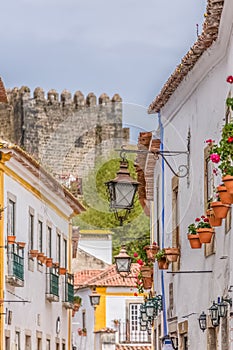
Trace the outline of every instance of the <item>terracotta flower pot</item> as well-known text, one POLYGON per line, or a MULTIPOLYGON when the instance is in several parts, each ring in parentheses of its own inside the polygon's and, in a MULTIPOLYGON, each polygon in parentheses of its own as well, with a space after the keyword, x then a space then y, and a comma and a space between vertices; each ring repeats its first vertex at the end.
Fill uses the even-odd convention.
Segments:
POLYGON ((37 257, 38 253, 38 250, 31 250, 29 251, 30 257, 35 258, 33 257, 37 257))
POLYGON ((140 271, 142 276, 142 280, 144 289, 150 289, 152 287, 153 281, 153 268, 149 266, 141 266, 140 271))
POLYGON ((190 245, 192 249, 200 249, 202 247, 202 243, 200 242, 199 235, 197 234, 188 234, 188 237, 190 245))
POLYGON ((65 275, 67 271, 66 268, 62 267, 59 267, 59 274, 61 275, 65 275))
POLYGON ((155 260, 155 256, 157 253, 159 249, 159 247, 155 245, 152 244, 152 245, 145 246, 143 249, 146 251, 147 257, 149 261, 154 262, 155 260))
POLYGON ((7 235, 7 240, 8 244, 14 244, 16 239, 16 236, 10 235, 8 237, 7 235))
POLYGON ((51 258, 47 258, 46 261, 46 266, 48 267, 52 267, 53 265, 53 259, 51 258))
POLYGON ((166 257, 163 257, 159 260, 157 260, 158 264, 158 268, 161 269, 168 269, 169 265, 169 263, 166 257))
POLYGON ((170 247, 168 248, 164 248, 166 256, 167 261, 170 262, 175 262, 177 261, 180 254, 180 249, 175 247, 171 248, 170 247))
POLYGON ((17 244, 19 248, 24 248, 26 244, 26 242, 16 242, 16 244, 17 244))
POLYGON ((217 188, 219 196, 220 196, 220 199, 223 204, 232 204, 233 202, 233 194, 230 194, 227 190, 226 186, 218 186, 217 188))
POLYGON ((37 260, 41 262, 42 264, 44 261, 44 253, 39 252, 37 255, 37 260))
POLYGON ((222 178, 222 179, 224 183, 224 185, 225 185, 228 192, 228 193, 233 194, 233 176, 229 175, 227 175, 222 178))
POLYGON ((209 220, 210 225, 213 227, 221 226, 222 222, 222 218, 217 218, 215 217, 213 209, 209 209, 206 211, 206 215, 209 220))
POLYGON ((211 208, 213 209, 215 217, 218 218, 222 218, 220 219, 226 218, 228 211, 230 207, 230 204, 223 204, 222 202, 218 201, 216 202, 212 202, 211 204, 211 208))
POLYGON ((212 236, 214 232, 215 231, 211 228, 201 228, 197 229, 197 230, 199 237, 199 239, 201 243, 210 243, 212 238, 212 236))

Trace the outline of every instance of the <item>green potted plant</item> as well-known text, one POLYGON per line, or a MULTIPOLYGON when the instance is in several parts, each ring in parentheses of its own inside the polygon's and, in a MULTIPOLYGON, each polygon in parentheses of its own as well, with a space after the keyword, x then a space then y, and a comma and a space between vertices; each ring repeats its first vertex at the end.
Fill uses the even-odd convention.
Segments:
POLYGON ((152 287, 153 279, 153 264, 151 260, 147 258, 146 250, 145 250, 143 245, 140 245, 138 242, 137 249, 133 255, 133 262, 139 263, 140 267, 138 275, 136 279, 136 286, 138 290, 139 293, 143 293, 145 288, 146 289, 150 289, 152 287))
POLYGON ((190 245, 192 249, 198 249, 202 247, 202 243, 200 242, 199 235, 197 232, 196 225, 193 223, 188 226, 188 235, 187 235, 190 245))
POLYGON ((73 309, 76 313, 78 311, 81 305, 82 299, 80 296, 75 295, 73 298, 73 309))
POLYGON ((197 222, 196 230, 199 236, 199 239, 201 243, 210 243, 214 232, 214 230, 211 226, 208 218, 204 215, 203 214, 200 218, 196 218, 196 224, 197 222))
POLYGON ((145 251, 146 252, 148 261, 154 262, 155 260, 155 256, 159 249, 159 248, 156 242, 153 242, 152 244, 144 246, 144 248, 143 248, 145 251))
POLYGON ((165 249, 160 249, 157 253, 155 257, 158 263, 159 270, 160 269, 168 269, 169 265, 169 263, 166 257, 165 249))

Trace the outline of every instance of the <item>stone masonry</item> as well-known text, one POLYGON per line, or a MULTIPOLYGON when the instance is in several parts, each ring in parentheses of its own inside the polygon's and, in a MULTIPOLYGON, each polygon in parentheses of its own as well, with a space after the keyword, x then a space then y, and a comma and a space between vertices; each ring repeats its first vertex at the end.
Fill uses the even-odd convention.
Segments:
MULTIPOLYGON (((77 91, 72 98, 71 93, 65 89, 60 95, 54 90, 48 91, 46 99, 43 89, 39 88, 35 89, 32 98, 29 87, 25 87, 11 89, 6 91, 7 100, 3 92, 3 97, 0 101, 0 137, 15 143, 19 145, 41 162, 45 168, 59 178, 72 174, 74 178, 78 177, 81 178, 87 175, 88 171, 93 168, 99 156, 106 156, 115 149, 128 142, 129 138, 129 130, 122 127, 122 99, 117 93, 110 99, 105 93, 100 96, 97 103, 97 98, 93 93, 89 93, 86 98, 80 91, 77 91)), ((3 88, 3 84, 0 80, 0 88, 3 88)))

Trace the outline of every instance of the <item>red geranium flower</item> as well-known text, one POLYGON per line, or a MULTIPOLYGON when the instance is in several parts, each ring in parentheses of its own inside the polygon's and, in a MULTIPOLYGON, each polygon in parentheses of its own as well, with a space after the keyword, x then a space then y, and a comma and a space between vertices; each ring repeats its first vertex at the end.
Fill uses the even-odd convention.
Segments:
POLYGON ((227 141, 228 143, 232 143, 233 141, 233 137, 229 137, 227 141))
POLYGON ((134 257, 138 257, 138 253, 136 251, 133 255, 134 257))
POLYGON ((205 217, 206 216, 202 215, 201 218, 204 219, 205 217))
POLYGON ((134 296, 138 296, 138 293, 136 292, 135 291, 134 296))
POLYGON ((210 155, 210 158, 213 163, 219 163, 220 159, 220 158, 219 154, 215 153, 214 153, 210 155))
POLYGON ((233 83, 233 76, 231 75, 227 77, 226 81, 231 84, 233 83))
POLYGON ((140 258, 139 260, 138 258, 137 263, 142 266, 143 264, 143 262, 140 258))
POLYGON ((204 221, 205 222, 209 222, 209 219, 208 218, 204 218, 203 222, 204 221))
POLYGON ((195 221, 198 222, 200 221, 200 218, 196 218, 195 221))

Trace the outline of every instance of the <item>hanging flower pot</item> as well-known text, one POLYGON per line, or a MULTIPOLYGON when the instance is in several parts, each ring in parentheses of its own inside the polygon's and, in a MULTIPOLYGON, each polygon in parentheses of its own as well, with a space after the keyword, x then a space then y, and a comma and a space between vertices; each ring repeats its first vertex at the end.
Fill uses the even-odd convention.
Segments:
POLYGON ((159 248, 156 244, 152 244, 152 245, 145 246, 143 249, 146 251, 147 257, 149 261, 154 262, 155 260, 155 256, 157 253, 159 249, 159 248))
POLYGON ((212 227, 216 227, 221 226, 222 222, 222 218, 217 218, 215 217, 213 209, 208 209, 206 212, 206 214, 209 220, 209 222, 212 227))
POLYGON ((211 204, 211 208, 213 209, 215 217, 218 218, 226 218, 228 211, 230 207, 230 204, 223 204, 222 202, 218 201, 216 202, 212 202, 211 204))
POLYGON ((66 268, 62 267, 59 267, 59 274, 61 275, 65 275, 67 271, 66 268))
POLYGON ((175 262, 177 261, 180 254, 180 249, 175 247, 172 248, 168 247, 169 248, 164 248, 166 256, 167 261, 170 262, 175 262))
POLYGON ((233 194, 230 194, 227 190, 226 186, 221 185, 217 187, 217 189, 220 199, 223 204, 232 204, 233 202, 233 194))
POLYGON ((233 194, 233 176, 229 175, 227 175, 222 178, 222 179, 224 183, 224 185, 225 185, 228 192, 228 193, 233 194))
POLYGON ((165 255, 165 257, 161 257, 161 259, 156 261, 158 262, 158 268, 161 269, 168 269, 169 265, 169 263, 166 257, 165 255))
POLYGON ((48 267, 52 267, 53 265, 53 259, 51 258, 47 258, 46 261, 46 266, 48 267))
POLYGON ((29 254, 31 258, 37 257, 38 253, 38 250, 31 250, 30 249, 29 254))
POLYGON ((140 270, 142 278, 143 285, 144 289, 150 289, 152 287, 153 279, 153 268, 149 266, 141 266, 140 270))
POLYGON ((16 239, 16 236, 12 235, 8 235, 10 236, 7 236, 7 240, 8 244, 14 244, 16 239))
POLYGON ((199 237, 199 239, 201 243, 210 243, 212 238, 212 236, 214 232, 215 231, 211 228, 201 228, 197 229, 197 230, 199 237))
POLYGON ((188 237, 190 245, 192 249, 200 249, 202 247, 202 243, 200 242, 199 235, 197 234, 188 234, 188 237))

